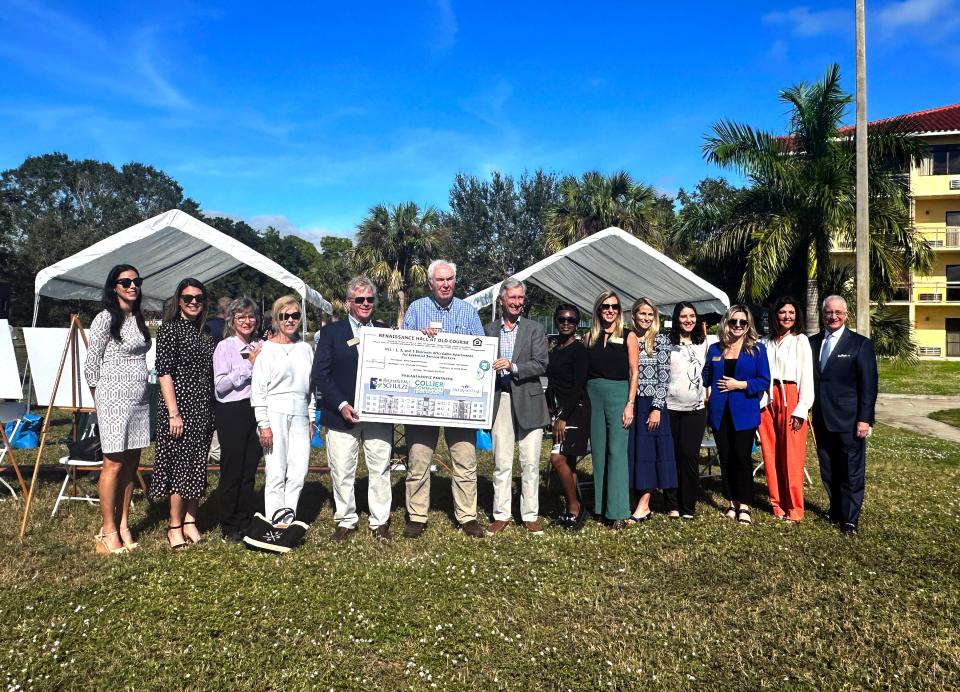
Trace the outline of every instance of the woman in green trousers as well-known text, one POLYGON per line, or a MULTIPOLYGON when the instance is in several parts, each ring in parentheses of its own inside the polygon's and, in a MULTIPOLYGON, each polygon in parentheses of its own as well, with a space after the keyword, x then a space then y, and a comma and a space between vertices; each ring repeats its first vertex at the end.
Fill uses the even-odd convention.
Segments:
POLYGON ((636 335, 624 328, 620 297, 610 289, 600 294, 595 302, 591 329, 585 340, 589 356, 587 389, 591 404, 591 449, 593 465, 595 498, 594 511, 608 520, 610 528, 617 530, 625 528, 627 518, 631 512, 629 500, 628 431, 633 421, 638 379, 639 344, 636 335))

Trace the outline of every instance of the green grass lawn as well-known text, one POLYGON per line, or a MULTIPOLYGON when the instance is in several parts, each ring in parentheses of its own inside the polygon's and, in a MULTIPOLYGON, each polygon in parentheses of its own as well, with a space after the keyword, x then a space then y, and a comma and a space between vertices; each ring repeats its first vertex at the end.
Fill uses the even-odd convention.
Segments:
POLYGON ((960 395, 960 361, 922 361, 916 365, 904 367, 896 367, 888 361, 879 361, 879 388, 881 393, 952 395, 960 395))
MULTIPOLYGON (((660 516, 638 527, 616 534, 591 521, 580 535, 549 529, 537 539, 516 528, 488 541, 467 539, 450 527, 450 482, 443 472, 434 477, 434 511, 424 538, 377 545, 364 531, 342 546, 325 541, 333 527, 329 478, 311 475, 300 507, 317 516, 305 546, 282 558, 255 553, 209 539, 176 555, 164 546, 164 509, 136 500, 135 526, 144 548, 121 558, 94 556, 92 536, 98 528, 97 508, 74 503, 53 520, 49 519, 58 478, 48 474, 40 487, 24 545, 15 540, 22 503, 0 502, 0 540, 6 551, 0 566, 0 666, 8 689, 100 688, 343 689, 526 689, 897 688, 956 689, 960 668, 960 446, 879 426, 869 452, 867 501, 859 536, 843 537, 822 518, 827 499, 818 482, 807 490, 808 517, 801 525, 787 525, 758 510, 754 527, 741 527, 720 516, 717 484, 709 482, 695 522, 683 523, 660 516)), ((481 453, 481 508, 489 511, 491 458, 481 453)), ((403 477, 395 475, 393 530, 402 528, 403 477)), ((557 483, 541 492, 544 515, 557 509, 557 483)), ((201 510, 207 518, 215 512, 209 501, 201 510)), ((816 482, 818 477, 812 457, 807 467, 816 482)), ((765 496, 762 474, 756 489, 765 496)))
POLYGON ((947 409, 933 412, 927 415, 931 418, 952 425, 956 427, 960 427, 960 409, 947 409))

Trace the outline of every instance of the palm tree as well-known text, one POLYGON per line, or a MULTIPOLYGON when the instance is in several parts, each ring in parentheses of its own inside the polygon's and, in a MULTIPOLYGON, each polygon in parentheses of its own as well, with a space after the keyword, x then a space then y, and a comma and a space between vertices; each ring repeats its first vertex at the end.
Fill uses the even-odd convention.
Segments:
POLYGON ((426 207, 421 211, 416 203, 409 202, 393 206, 375 205, 359 225, 355 246, 351 252, 351 261, 356 271, 366 274, 398 302, 397 327, 402 326, 412 286, 425 284, 427 264, 447 247, 448 231, 442 224, 439 212, 434 207, 426 207))
MULTIPOLYGON (((804 263, 808 326, 815 330, 819 297, 818 270, 830 267, 832 244, 851 245, 855 237, 855 153, 853 132, 839 127, 851 97, 841 90, 839 65, 832 65, 821 80, 811 85, 801 83, 782 92, 779 98, 791 108, 788 136, 777 136, 731 121, 718 122, 702 148, 707 161, 742 172, 751 183, 722 210, 691 216, 691 223, 716 223, 699 249, 702 257, 744 256, 744 269, 740 289, 742 299, 764 299, 775 282, 797 269, 797 259, 804 263)), ((909 164, 921 160, 922 146, 909 136, 904 122, 896 119, 872 126, 869 134, 870 256, 873 297, 881 302, 889 298, 897 284, 908 279, 910 270, 928 270, 933 257, 929 246, 911 225, 909 206, 909 164)), ((695 235, 697 230, 688 226, 678 231, 695 235)))
POLYGON ((571 176, 563 179, 559 185, 561 200, 559 204, 547 210, 546 217, 544 245, 548 252, 555 252, 579 240, 611 226, 617 226, 635 235, 649 239, 657 246, 661 244, 655 217, 656 194, 650 186, 635 182, 627 172, 621 170, 607 177, 596 171, 586 172, 580 179, 571 176))

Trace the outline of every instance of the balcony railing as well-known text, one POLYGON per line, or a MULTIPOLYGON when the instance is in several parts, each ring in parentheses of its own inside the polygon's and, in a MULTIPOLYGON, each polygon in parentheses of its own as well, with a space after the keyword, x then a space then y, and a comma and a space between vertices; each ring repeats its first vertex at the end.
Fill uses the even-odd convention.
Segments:
MULTIPOLYGON (((944 249, 960 249, 960 226, 947 226, 923 225, 917 227, 918 232, 927 240, 933 250, 944 249)), ((853 243, 846 241, 837 241, 833 243, 832 250, 838 252, 852 252, 854 249, 853 243)))

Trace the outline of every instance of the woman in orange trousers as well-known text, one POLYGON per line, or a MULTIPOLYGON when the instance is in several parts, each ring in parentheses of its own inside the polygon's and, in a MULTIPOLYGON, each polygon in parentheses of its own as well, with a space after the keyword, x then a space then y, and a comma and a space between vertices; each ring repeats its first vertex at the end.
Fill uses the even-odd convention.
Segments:
POLYGON ((771 334, 764 340, 771 373, 771 385, 764 400, 759 431, 771 506, 775 517, 792 522, 801 521, 804 512, 803 495, 804 471, 807 434, 807 415, 814 398, 812 351, 804 330, 803 312, 798 302, 790 297, 782 297, 776 301, 770 311, 771 334))

